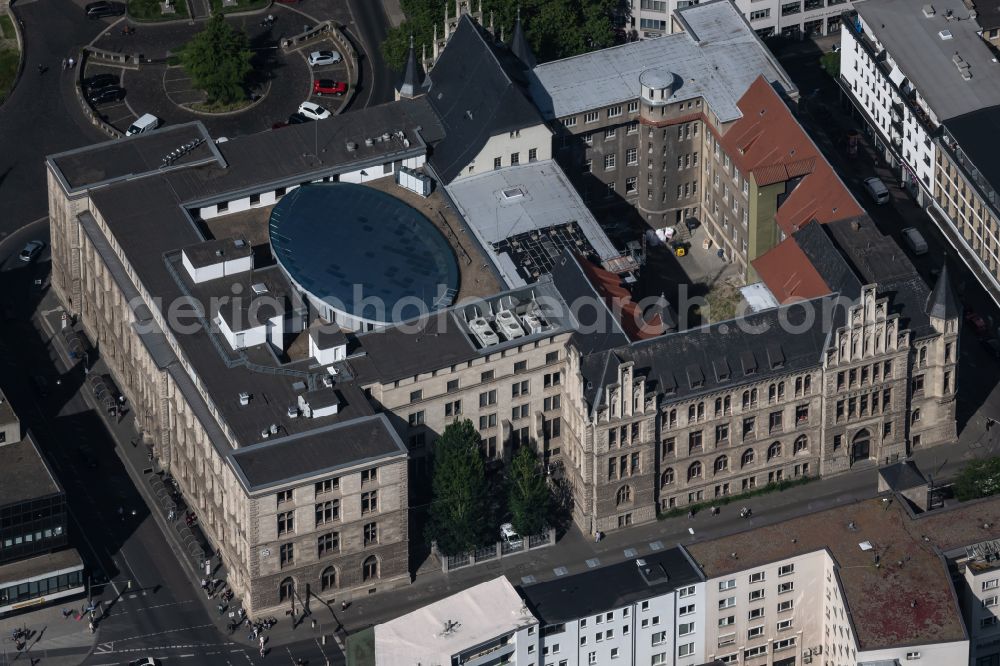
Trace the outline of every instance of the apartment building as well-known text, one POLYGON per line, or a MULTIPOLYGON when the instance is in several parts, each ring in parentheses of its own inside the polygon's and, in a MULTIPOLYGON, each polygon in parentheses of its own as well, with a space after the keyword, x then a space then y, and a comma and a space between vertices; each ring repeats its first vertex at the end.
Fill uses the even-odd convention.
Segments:
POLYGON ((726 663, 755 664, 821 664, 830 666, 891 663, 922 664, 969 664, 970 643, 954 587, 942 552, 974 532, 981 512, 996 513, 996 500, 989 507, 972 505, 916 518, 891 495, 685 547, 707 577, 706 655, 726 663))
POLYGON ((946 239, 995 300, 1000 299, 998 206, 996 200, 993 140, 1000 97, 1000 76, 994 71, 995 50, 979 21, 980 11, 958 0, 919 6, 897 0, 872 0, 856 5, 856 15, 842 25, 841 86, 889 162, 898 169, 899 179, 926 208, 946 239))
MULTIPOLYGON (((842 13, 851 6, 847 0, 799 0, 788 2, 761 0, 738 0, 734 3, 758 36, 763 39, 778 36, 790 39, 801 39, 839 33, 842 13)), ((699 4, 698 0, 628 0, 627 5, 626 26, 637 38, 648 39, 661 37, 673 31, 671 17, 677 9, 699 4)))
POLYGON ((570 577, 521 587, 526 604, 540 621, 540 664, 547 666, 586 666, 596 664, 640 664, 688 666, 705 663, 703 650, 705 609, 705 583, 682 548, 672 548, 653 553, 646 557, 575 574, 570 577))

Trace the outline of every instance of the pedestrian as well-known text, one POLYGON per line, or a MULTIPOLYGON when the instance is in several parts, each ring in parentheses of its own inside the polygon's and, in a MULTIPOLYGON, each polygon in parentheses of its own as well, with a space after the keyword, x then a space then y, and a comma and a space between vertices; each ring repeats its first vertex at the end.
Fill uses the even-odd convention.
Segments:
POLYGON ((88 625, 89 627, 90 632, 93 634, 95 631, 95 626, 93 621, 89 621, 88 625))
POLYGON ((347 610, 348 602, 345 600, 343 600, 341 604, 341 608, 342 612, 347 610))
POLYGON ((124 508, 120 505, 118 509, 118 514, 120 518, 121 521, 124 521, 124 508))
POLYGON ((261 658, 264 658, 265 656, 265 649, 263 645, 261 645, 259 653, 261 658))
POLYGON ((63 59, 62 60, 62 70, 64 71, 68 69, 68 62, 66 58, 65 58, 63 59))
POLYGON ((68 63, 69 69, 74 69, 75 65, 75 60, 71 56, 68 60, 68 63))
POLYGON ((175 511, 174 509, 170 509, 168 513, 168 520, 170 521, 174 521, 176 516, 175 511))

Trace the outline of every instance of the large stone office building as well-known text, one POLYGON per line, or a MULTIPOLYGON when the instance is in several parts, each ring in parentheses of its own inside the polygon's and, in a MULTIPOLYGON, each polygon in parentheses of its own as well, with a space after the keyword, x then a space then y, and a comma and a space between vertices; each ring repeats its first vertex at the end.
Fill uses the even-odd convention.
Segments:
MULTIPOLYGON (((797 269, 811 272, 809 303, 760 312, 746 320, 667 334, 666 316, 647 317, 622 296, 611 245, 551 156, 573 127, 568 118, 598 115, 601 131, 652 139, 641 166, 622 163, 643 176, 634 198, 656 228, 692 214, 698 203, 669 202, 677 170, 661 158, 707 150, 702 142, 753 111, 738 101, 757 89, 781 103, 769 84, 792 94, 790 83, 730 3, 712 2, 678 12, 686 33, 643 44, 653 58, 660 47, 679 73, 629 71, 620 90, 572 113, 543 103, 571 97, 570 73, 552 79, 560 62, 528 70, 525 57, 500 47, 465 15, 425 81, 414 61, 398 101, 318 122, 215 143, 198 122, 52 156, 48 160, 54 290, 112 370, 158 463, 175 478, 230 573, 230 582, 254 613, 318 596, 329 602, 408 583, 409 502, 436 435, 457 418, 470 418, 480 432, 485 456, 503 462, 518 445, 535 445, 554 473, 565 475, 574 495, 574 520, 583 531, 612 530, 655 519, 655 512, 797 476, 836 473, 952 439, 958 311, 944 275, 931 293, 902 255, 876 265, 863 260, 867 243, 889 244, 862 218, 829 223, 818 213, 798 219, 823 258, 797 269), (496 238, 459 215, 475 191, 491 191, 499 207, 516 202, 509 228, 496 238), (404 186, 416 171, 437 185, 428 198, 404 186), (566 205, 548 203, 554 191, 566 205)), ((774 213, 761 213, 750 227, 772 235, 753 251, 732 250, 746 265, 782 243, 774 213)), ((773 170, 797 184, 823 165, 790 173, 786 154, 773 170)), ((615 49, 580 57, 624 62, 615 49)), ((706 182, 694 157, 692 182, 706 182)), ((767 284, 784 299, 779 275, 767 284)))

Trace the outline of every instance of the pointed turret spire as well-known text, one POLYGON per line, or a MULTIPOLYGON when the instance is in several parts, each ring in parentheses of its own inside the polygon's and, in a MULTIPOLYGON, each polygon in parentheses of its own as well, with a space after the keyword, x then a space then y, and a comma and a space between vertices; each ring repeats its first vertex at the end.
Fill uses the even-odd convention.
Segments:
POLYGON ((520 6, 518 6, 517 13, 517 19, 514 28, 513 36, 510 48, 514 55, 530 70, 535 67, 536 61, 523 29, 520 13, 520 6))
POLYGON ((959 317, 961 310, 951 287, 946 263, 945 264, 932 291, 928 297, 925 311, 931 317, 941 319, 954 319, 959 317))
POLYGON ((418 62, 415 53, 414 38, 411 33, 407 61, 403 77, 397 88, 397 98, 412 98, 420 93, 423 80, 423 71, 421 66, 418 62))

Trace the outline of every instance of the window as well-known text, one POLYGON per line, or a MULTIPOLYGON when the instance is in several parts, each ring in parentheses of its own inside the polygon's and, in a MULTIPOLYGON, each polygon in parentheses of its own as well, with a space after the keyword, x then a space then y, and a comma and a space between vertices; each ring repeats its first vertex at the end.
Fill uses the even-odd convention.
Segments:
POLYGON ((531 148, 528 153, 529 157, 529 162, 533 162, 537 161, 537 149, 535 148, 531 148))
POLYGON ((610 118, 617 117, 622 115, 622 107, 619 105, 610 107, 607 111, 607 117, 610 118))
POLYGON ((678 616, 683 616, 688 615, 694 613, 696 608, 694 604, 688 604, 690 605, 679 606, 678 616))
POLYGON ((782 448, 780 442, 774 442, 768 447, 767 454, 767 460, 769 461, 773 459, 781 456, 781 452, 782 448))
POLYGON ((634 113, 638 112, 638 102, 636 101, 632 101, 628 103, 627 109, 628 113, 634 113))
POLYGON ((793 624, 793 619, 789 618, 790 619, 782 620, 776 623, 776 630, 780 632, 787 630, 791 628, 793 624))
POLYGON ((773 647, 773 652, 777 652, 792 648, 796 645, 796 637, 791 637, 786 639, 785 639, 774 642, 773 647))
POLYGON ((674 483, 675 477, 673 468, 668 468, 661 474, 660 485, 662 486, 666 486, 674 483))
POLYGON ((718 605, 718 609, 723 610, 735 606, 735 597, 728 597, 719 600, 718 605))
POLYGON ((714 470, 716 474, 722 473, 728 469, 728 457, 724 455, 717 457, 714 463, 714 470))
POLYGON ((606 128, 604 134, 604 140, 610 140, 616 138, 616 128, 612 127, 610 128, 606 128))
POLYGON ((315 494, 319 495, 327 493, 339 488, 339 477, 318 482, 315 485, 315 494))
POLYGON ((627 485, 620 487, 616 494, 616 505, 620 505, 625 504, 631 502, 631 498, 632 499, 630 486, 627 485))
POLYGON ((782 411, 776 411, 769 414, 769 432, 773 432, 781 430, 782 426, 782 411))
POLYGON ((755 647, 744 650, 744 659, 746 660, 750 659, 767 654, 767 646, 765 645, 755 647))
POLYGON ((651 645, 656 646, 664 644, 666 641, 666 632, 664 631, 653 633, 651 637, 651 645))
POLYGON ((589 123, 598 122, 600 115, 598 111, 590 111, 585 116, 585 123, 589 123))
POLYGON ((279 548, 279 562, 281 567, 292 565, 294 562, 294 546, 290 542, 285 544, 281 544, 279 548))
POLYGON ((561 372, 556 372, 554 373, 547 373, 543 375, 543 388, 549 388, 555 386, 561 385, 561 372))
POLYGON ((410 392, 409 402, 419 402, 422 398, 422 390, 416 390, 410 392))
POLYGON ((718 637, 718 647, 723 647, 734 644, 736 639, 736 635, 733 631, 733 633, 721 634, 718 637))
POLYGON ((615 160, 615 153, 609 153, 604 156, 604 166, 605 170, 614 170, 616 165, 615 160))
POLYGON ((695 643, 691 642, 690 643, 682 644, 678 646, 678 657, 685 657, 694 654, 695 650, 695 643))
POLYGON ((527 361, 519 361, 514 363, 513 372, 516 374, 525 372, 527 369, 527 361))
POLYGON ((371 491, 369 492, 362 493, 361 498, 361 512, 363 515, 369 513, 377 512, 378 508, 377 491, 371 491))
POLYGON ((493 168, 494 170, 498 170, 501 168, 502 164, 502 158, 500 157, 495 157, 493 163, 493 168))
POLYGON ((734 614, 729 616, 720 618, 718 622, 718 627, 724 627, 733 625, 735 622, 735 618, 734 614))
POLYGON ((317 536, 317 553, 318 557, 322 557, 328 554, 335 552, 339 546, 339 533, 331 532, 317 536))
POLYGON ((992 607, 997 605, 998 599, 997 595, 992 597, 984 598, 981 603, 983 608, 987 608, 992 607))
POLYGON ((363 530, 363 542, 365 547, 372 545, 376 545, 378 542, 378 532, 377 523, 365 523, 363 530))
POLYGON ((514 398, 529 394, 530 384, 530 379, 518 382, 514 382, 511 387, 511 397, 514 398))
POLYGON ((425 411, 422 410, 409 414, 408 418, 408 422, 410 427, 415 427, 424 424, 425 420, 424 416, 424 412, 425 411))
POLYGON ((584 162, 584 166, 583 171, 585 173, 592 173, 592 160, 587 158, 584 162))
POLYGON ((764 611, 763 606, 759 608, 755 608, 750 610, 748 614, 748 620, 758 619, 764 616, 764 611))
POLYGON ((494 389, 489 391, 483 392, 479 394, 479 403, 480 407, 484 407, 496 404, 497 398, 497 393, 496 389, 494 389))
POLYGON ((768 7, 767 9, 757 10, 751 12, 749 17, 750 21, 755 21, 767 18, 769 18, 770 14, 770 10, 768 7))
POLYGON ((290 512, 277 513, 277 534, 280 536, 286 534, 294 533, 294 512, 290 511, 290 512))
POLYGON ((702 464, 698 461, 696 461, 689 466, 687 476, 689 481, 701 477, 702 473, 702 464))
POLYGON ((337 586, 337 578, 336 569, 333 567, 326 567, 321 574, 321 591, 331 590, 337 586))
POLYGON ((761 571, 762 572, 756 572, 752 573, 749 577, 748 582, 752 584, 762 582, 765 580, 765 572, 761 571))
POLYGON ((520 153, 516 152, 510 155, 510 162, 511 166, 515 166, 519 164, 519 154, 520 153))
POLYGON ((362 565, 362 577, 363 581, 375 580, 379 578, 379 560, 374 556, 370 556, 365 559, 362 565))
POLYGON ((457 399, 456 401, 452 401, 445 404, 445 416, 449 417, 461 415, 462 411, 462 401, 457 399))
POLYGON ((790 600, 781 601, 777 606, 777 612, 779 613, 786 612, 793 609, 793 600, 789 599, 790 600))
POLYGON ((564 119, 563 123, 565 127, 572 127, 576 126, 577 122, 576 116, 571 116, 573 117, 568 117, 564 119))
POLYGON ((315 504, 315 522, 316 526, 321 526, 339 518, 339 500, 333 500, 315 504))
POLYGON ((736 583, 735 579, 730 579, 723 581, 719 582, 718 587, 720 592, 726 591, 732 589, 736 588, 736 583))
POLYGON ((678 597, 683 599, 693 596, 695 593, 695 586, 686 586, 678 590, 678 597))
POLYGON ((292 501, 292 490, 284 490, 286 491, 281 491, 276 494, 276 502, 279 506, 287 502, 292 501))
POLYGON ((694 621, 689 623, 680 623, 678 626, 678 636, 686 636, 695 632, 695 625, 694 621))
POLYGON ((491 428, 496 427, 497 423, 497 413, 492 413, 487 415, 481 415, 479 418, 479 429, 483 430, 491 428))
POLYGON ((754 462, 754 449, 748 449, 742 454, 741 459, 741 467, 744 467, 754 462))
POLYGON ((588 655, 588 662, 587 660, 588 665, 593 665, 597 664, 597 653, 595 652, 589 652, 588 655))
POLYGON ((764 631, 764 627, 762 625, 760 626, 752 627, 748 629, 747 634, 747 639, 749 640, 763 635, 764 631))
POLYGON ((637 150, 634 148, 630 148, 626 150, 626 161, 628 165, 637 165, 637 150))
POLYGON ((794 581, 787 581, 789 582, 780 583, 778 587, 778 593, 781 594, 789 592, 794 589, 794 581))
POLYGON ((793 564, 786 564, 779 567, 778 573, 779 577, 787 575, 794 573, 794 569, 795 565, 793 564))

